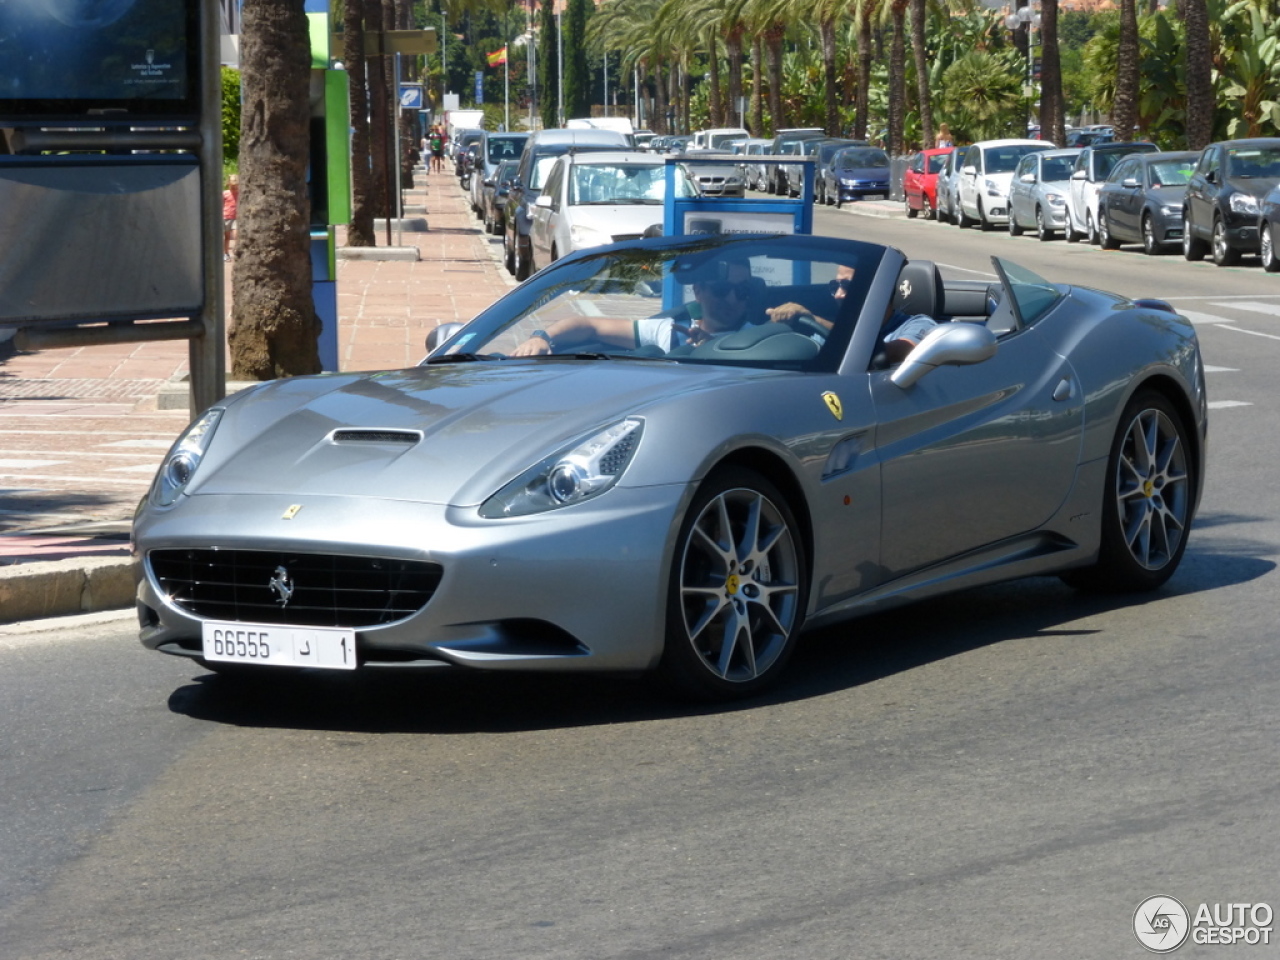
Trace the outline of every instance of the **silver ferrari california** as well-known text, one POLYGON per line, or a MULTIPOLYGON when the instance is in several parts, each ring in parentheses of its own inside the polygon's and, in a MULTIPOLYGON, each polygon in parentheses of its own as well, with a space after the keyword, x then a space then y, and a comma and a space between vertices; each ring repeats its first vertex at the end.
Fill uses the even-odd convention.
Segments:
POLYGON ((142 643, 220 671, 267 675, 274 669, 448 666, 488 670, 649 672, 681 695, 710 699, 752 694, 779 677, 802 629, 957 589, 1030 575, 1058 574, 1077 587, 1136 592, 1164 584, 1181 560, 1203 485, 1206 429, 1205 378, 1194 328, 1167 305, 1049 281, 1005 260, 993 259, 995 281, 944 281, 937 267, 885 246, 822 237, 706 235, 626 242, 569 256, 542 271, 466 325, 450 330, 417 368, 282 379, 248 389, 200 415, 169 451, 135 519, 134 546, 142 643))

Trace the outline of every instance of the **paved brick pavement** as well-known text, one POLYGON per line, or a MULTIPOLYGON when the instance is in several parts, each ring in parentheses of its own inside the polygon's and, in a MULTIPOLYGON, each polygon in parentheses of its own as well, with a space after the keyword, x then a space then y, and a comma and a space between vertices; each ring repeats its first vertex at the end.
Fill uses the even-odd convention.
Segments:
MULTIPOLYGON (((163 453, 188 420, 188 411, 157 409, 156 396, 188 373, 188 344, 184 341, 15 352, 10 341, 0 343, 0 565, 125 549, 128 522, 163 453)), ((441 322, 469 319, 515 285, 500 264, 501 240, 486 235, 453 176, 421 173, 418 182, 428 187, 407 193, 406 205, 426 205, 428 232, 392 234, 393 243, 419 248, 419 260, 340 259, 338 263, 339 365, 343 371, 404 367, 422 359, 426 333, 441 322)), ((229 310, 231 265, 227 264, 229 310)))

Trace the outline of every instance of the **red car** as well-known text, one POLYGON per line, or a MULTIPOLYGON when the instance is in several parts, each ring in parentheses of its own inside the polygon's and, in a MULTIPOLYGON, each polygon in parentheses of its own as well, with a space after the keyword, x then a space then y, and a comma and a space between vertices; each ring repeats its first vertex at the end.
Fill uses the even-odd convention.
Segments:
POLYGON ((903 185, 907 218, 914 218, 922 211, 926 219, 937 219, 937 177, 944 165, 947 156, 954 150, 949 147, 923 150, 913 155, 908 162, 903 179, 903 185))

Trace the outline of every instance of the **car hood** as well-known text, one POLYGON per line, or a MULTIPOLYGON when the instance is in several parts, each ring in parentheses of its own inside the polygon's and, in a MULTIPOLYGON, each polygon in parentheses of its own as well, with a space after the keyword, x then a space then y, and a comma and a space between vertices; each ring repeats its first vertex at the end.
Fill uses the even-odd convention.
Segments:
POLYGON ((837 175, 846 178, 864 180, 888 180, 890 175, 889 168, 878 167, 866 168, 855 168, 841 167, 836 169, 837 175))
POLYGON ((569 220, 573 226, 594 230, 611 237, 639 236, 651 225, 663 223, 664 208, 662 203, 630 203, 626 204, 602 204, 576 205, 570 208, 569 220))
POLYGON ((1247 177, 1245 178, 1228 178, 1228 182, 1237 191, 1251 195, 1260 199, 1266 195, 1272 189, 1280 184, 1280 178, 1261 178, 1247 177))
POLYGON ((278 380, 247 391, 230 400, 189 492, 190 496, 273 493, 371 497, 468 506, 480 503, 517 474, 574 441, 620 418, 677 401, 684 410, 684 398, 741 372, 658 361, 602 361, 553 359, 538 361, 480 362, 414 368, 363 375, 326 375, 278 380))

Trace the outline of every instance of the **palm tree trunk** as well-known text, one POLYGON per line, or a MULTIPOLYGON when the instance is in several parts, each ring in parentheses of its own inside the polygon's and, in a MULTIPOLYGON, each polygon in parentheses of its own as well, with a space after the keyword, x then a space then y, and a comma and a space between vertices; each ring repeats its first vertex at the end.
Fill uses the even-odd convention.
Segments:
POLYGON ((752 132, 755 137, 763 137, 765 129, 763 116, 764 112, 763 69, 763 43, 761 35, 757 33, 753 38, 751 59, 753 66, 752 89, 752 132))
POLYGON ((743 64, 742 29, 735 25, 726 35, 725 40, 728 63, 728 109, 727 114, 732 123, 727 125, 746 127, 746 119, 740 106, 743 94, 742 77, 743 64))
POLYGON ((855 103, 856 117, 854 135, 854 139, 866 139, 868 134, 870 77, 872 60, 872 44, 871 11, 865 4, 859 13, 858 34, 858 57, 859 65, 855 103))
POLYGON ((892 36, 889 65, 889 107, 887 148, 891 156, 901 156, 905 151, 904 138, 905 112, 905 19, 908 0, 892 0, 890 11, 892 20, 892 36))
POLYGON ((922 147, 932 147, 935 141, 934 137, 930 82, 927 59, 926 28, 926 0, 910 0, 911 18, 912 48, 917 81, 918 104, 922 135, 922 147))
POLYGON ((1065 112, 1058 38, 1058 0, 1042 0, 1041 45, 1040 114, 1041 138, 1057 144, 1065 144, 1065 112))
POLYGON ((344 15, 344 57, 349 83, 349 120, 351 128, 351 152, 353 160, 351 167, 352 199, 351 221, 347 229, 346 245, 356 247, 374 247, 372 185, 369 171, 370 141, 366 71, 366 60, 363 53, 365 0, 346 0, 344 15))
POLYGON ((1212 80, 1212 52, 1210 41, 1209 19, 1206 0, 1182 0, 1182 6, 1186 38, 1186 113, 1185 132, 1188 150, 1201 150, 1213 140, 1215 101, 1212 80))
POLYGON ((1136 0, 1120 0, 1120 31, 1117 52, 1117 70, 1115 94, 1111 118, 1117 140, 1133 140, 1138 111, 1139 63, 1139 45, 1136 6, 1136 0))
POLYGON ((712 27, 707 30, 708 46, 708 65, 709 79, 708 102, 710 127, 715 128, 726 126, 723 119, 720 73, 720 66, 717 33, 717 27, 712 27))
POLYGON ((764 42, 768 63, 769 92, 768 97, 773 131, 787 127, 786 119, 783 114, 782 85, 782 43, 786 26, 774 24, 765 30, 764 42))
POLYGON ((836 34, 834 18, 824 17, 820 23, 819 28, 824 76, 824 127, 829 135, 835 136, 840 132, 838 86, 838 77, 836 65, 836 34))
POLYGON ((307 170, 309 155, 309 89, 311 60, 308 25, 302 6, 293 0, 244 0, 241 58, 243 86, 242 127, 239 158, 242 187, 238 207, 239 233, 233 276, 232 318, 228 338, 234 380, 260 380, 320 372, 318 340, 321 325, 312 301, 307 170))

